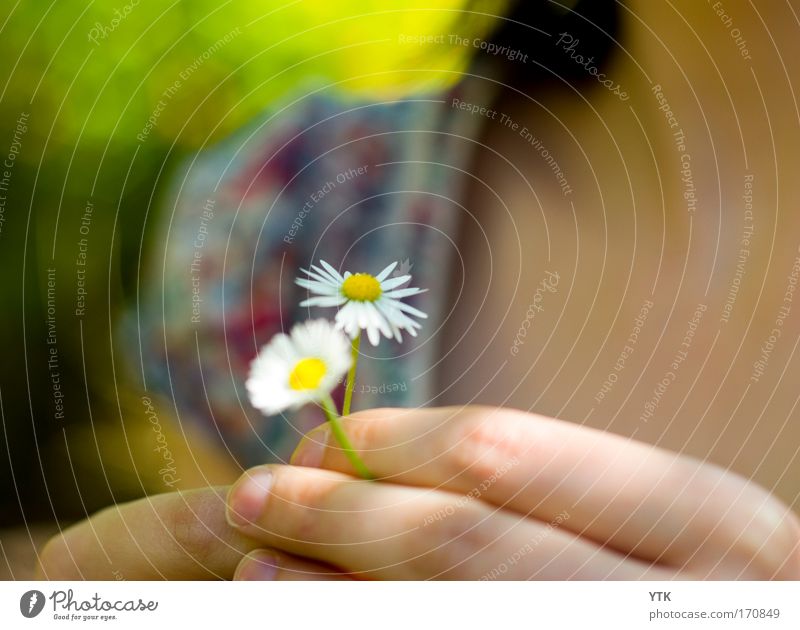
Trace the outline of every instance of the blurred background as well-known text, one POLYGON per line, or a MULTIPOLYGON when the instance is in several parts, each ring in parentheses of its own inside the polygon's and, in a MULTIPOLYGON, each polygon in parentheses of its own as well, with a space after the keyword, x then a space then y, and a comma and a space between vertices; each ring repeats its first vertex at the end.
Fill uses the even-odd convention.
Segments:
MULTIPOLYGON (((304 81, 322 79, 348 90, 392 95, 448 85, 469 62, 469 49, 448 46, 426 47, 396 44, 399 33, 441 33, 456 19, 461 31, 484 35, 493 28, 493 20, 482 11, 500 12, 508 3, 451 0, 347 1, 192 0, 168 2, 153 0, 20 0, 0 5, 0 180, 0 270, 3 299, 0 311, 0 415, 2 419, 0 477, 1 575, 23 579, 16 556, 26 556, 61 523, 72 522, 108 504, 138 497, 154 489, 163 491, 146 412, 129 376, 134 363, 118 342, 119 317, 135 301, 154 226, 158 224, 161 193, 180 160, 237 130, 304 81)), ((178 430, 169 423, 169 406, 160 405, 159 413, 165 433, 178 430)), ((173 440, 176 461, 191 455, 179 452, 186 440, 173 440)))
MULTIPOLYGON (((108 505, 165 490, 150 413, 157 414, 186 488, 227 478, 203 460, 204 442, 190 440, 176 421, 173 401, 153 399, 149 410, 137 388, 135 342, 120 321, 133 315, 165 212, 165 197, 182 163, 249 124, 302 88, 314 82, 356 95, 387 99, 450 87, 468 67, 476 51, 470 45, 431 45, 428 36, 452 32, 540 53, 553 73, 582 82, 586 74, 567 59, 553 60, 550 49, 537 49, 525 24, 534 22, 553 33, 564 20, 588 43, 597 38, 599 59, 608 45, 585 17, 573 18, 570 6, 611 33, 615 22, 614 2, 475 0, 170 0, 16 0, 0 5, 0 216, 0 346, 3 356, 0 367, 0 578, 28 578, 36 548, 55 531, 108 505)), ((525 87, 541 87, 534 63, 526 66, 525 87)))
MULTIPOLYGON (((682 66, 691 67, 700 95, 681 87, 686 103, 682 124, 708 133, 703 100, 723 93, 735 108, 719 119, 721 131, 739 126, 738 107, 776 105, 790 121, 796 112, 783 89, 779 56, 790 29, 775 40, 767 27, 772 52, 761 57, 766 93, 756 102, 749 74, 738 69, 744 51, 711 3, 654 3, 617 0, 71 0, 9 0, 0 4, 0 283, 3 298, 0 316, 0 579, 29 577, 37 547, 59 529, 104 507, 166 490, 158 439, 169 443, 184 488, 230 480, 230 462, 214 460, 212 445, 177 421, 180 402, 139 389, 144 372, 136 311, 148 278, 160 272, 159 242, 170 219, 175 188, 189 160, 213 159, 284 104, 289 120, 292 100, 322 85, 328 91, 379 101, 442 92, 468 73, 485 71, 486 84, 505 83, 507 94, 537 96, 556 85, 563 93, 605 90, 586 65, 622 62, 642 68, 619 42, 628 42, 651 55, 642 58, 654 77, 687 79, 682 66), (450 41, 431 40, 448 33, 531 54, 524 65, 450 41), (550 33, 567 33, 581 43, 579 61, 556 45, 550 33), (644 34, 648 20, 631 29, 637 10, 644 7, 665 32, 644 34), (719 51, 702 37, 704 27, 721 38, 719 51), (686 25, 698 28, 693 48, 683 41, 686 25), (706 44, 727 61, 719 69, 706 44)), ((754 435, 757 449, 744 449, 748 463, 760 470, 774 435, 755 427, 743 411, 739 432, 725 429, 733 462, 754 435)), ((719 431, 713 418, 698 431, 697 453, 716 451, 719 431)), ((754 155, 766 155, 770 118, 747 121, 758 132, 754 155)), ((780 472, 784 497, 794 494, 795 480, 780 472)), ((669 422, 675 442, 683 448, 682 424, 669 422)), ((744 139, 720 132, 725 141, 745 147, 744 139)), ((784 137, 786 160, 795 158, 794 145, 784 137)), ((653 124, 664 125, 662 111, 650 111, 653 124)), ((614 160, 602 164, 612 173, 607 185, 614 188, 614 160)), ((765 27, 787 19, 775 11, 765 27)), ((198 382, 181 379, 191 396, 198 382)), ((177 288, 164 294, 185 304, 177 288)), ((796 445, 783 440, 786 453, 796 445)), ((575 131, 577 138, 595 127, 575 131)), ((277 117, 272 132, 285 122, 277 117)))

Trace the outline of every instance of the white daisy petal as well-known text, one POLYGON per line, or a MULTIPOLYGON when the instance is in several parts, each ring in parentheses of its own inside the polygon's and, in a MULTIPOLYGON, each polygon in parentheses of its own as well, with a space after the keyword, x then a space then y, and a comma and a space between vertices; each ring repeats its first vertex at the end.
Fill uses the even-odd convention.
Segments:
POLYGON ((415 327, 415 322, 404 316, 403 314, 396 310, 392 310, 394 311, 390 311, 390 316, 393 324, 399 328, 410 330, 415 327))
POLYGON ((306 307, 315 306, 322 307, 329 307, 338 306, 345 303, 347 300, 344 296, 338 295, 334 295, 330 296, 322 296, 310 298, 300 302, 299 307, 306 307))
POLYGON ((379 282, 383 282, 395 268, 399 262, 395 261, 382 270, 376 277, 379 282))
POLYGON ((332 275, 328 272, 314 265, 311 265, 311 268, 322 278, 327 282, 334 285, 338 285, 342 282, 337 277, 332 275))
POLYGON ((400 298, 407 297, 421 293, 426 291, 428 289, 410 288, 406 288, 404 289, 399 289, 392 291, 385 292, 383 295, 387 297, 396 298, 400 298))
POLYGON ((312 268, 317 271, 310 271, 305 269, 301 269, 307 276, 313 280, 320 282, 324 284, 328 284, 332 285, 336 284, 327 274, 318 272, 322 271, 312 265, 312 268))
POLYGON ((410 281, 411 277, 410 275, 404 275, 381 282, 381 289, 385 292, 400 286, 406 282, 410 281))
POLYGON ((402 312, 398 307, 401 303, 395 300, 387 299, 383 299, 380 303, 389 320, 395 325, 400 328, 405 329, 412 333, 414 329, 421 328, 421 324, 413 320, 402 312))
POLYGON ((320 264, 333 278, 339 282, 343 282, 344 278, 339 272, 324 260, 320 260, 320 264))
POLYGON ((367 303, 365 305, 368 311, 373 326, 377 327, 384 336, 388 338, 392 337, 392 332, 388 322, 382 311, 379 310, 376 303, 367 303))
POLYGON ((357 303, 356 307, 357 309, 357 318, 356 320, 360 328, 363 329, 367 328, 369 320, 369 313, 366 306, 362 303, 357 303))
POLYGON ((366 330, 368 338, 370 342, 373 346, 377 346, 380 340, 380 333, 378 329, 374 327, 367 327, 366 330))
POLYGON ((299 278, 294 281, 299 286, 318 293, 322 293, 326 295, 331 295, 340 294, 340 289, 336 286, 324 283, 319 281, 302 279, 299 278))
MULTIPOLYGON (((384 300, 379 300, 375 305, 377 309, 381 312, 390 327, 392 335, 398 343, 402 343, 402 337, 399 326, 398 327, 394 321, 392 309, 386 309, 386 304, 384 300)), ((388 338, 391 335, 387 335, 388 338)))
POLYGON ((420 318, 425 319, 429 316, 422 311, 411 306, 403 302, 396 301, 395 307, 400 310, 420 318))
POLYGON ((280 333, 273 338, 271 345, 277 359, 285 361, 292 361, 296 356, 292 345, 289 336, 283 333, 280 333))
POLYGON ((354 302, 347 302, 337 313, 335 320, 338 326, 344 330, 352 339, 358 334, 359 327, 357 323, 357 318, 356 311, 359 303, 354 302))

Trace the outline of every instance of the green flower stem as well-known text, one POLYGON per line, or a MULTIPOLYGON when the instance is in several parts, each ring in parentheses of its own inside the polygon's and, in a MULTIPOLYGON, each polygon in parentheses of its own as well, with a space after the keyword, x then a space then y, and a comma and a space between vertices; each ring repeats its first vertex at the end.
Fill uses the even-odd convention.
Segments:
POLYGON ((364 479, 368 480, 375 479, 354 449, 341 423, 335 404, 330 396, 328 396, 320 401, 334 435, 348 459, 356 471, 364 479))
POLYGON ((360 339, 360 333, 352 340, 351 347, 352 364, 348 373, 342 411, 342 415, 346 417, 350 413, 352 397, 355 384, 355 380, 357 367, 357 363, 359 355, 360 339))

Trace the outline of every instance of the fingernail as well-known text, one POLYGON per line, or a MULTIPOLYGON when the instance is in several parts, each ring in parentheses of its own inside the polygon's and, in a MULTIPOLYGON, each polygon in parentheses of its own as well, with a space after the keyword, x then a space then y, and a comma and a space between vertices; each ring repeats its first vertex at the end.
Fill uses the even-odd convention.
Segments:
POLYGON ((234 577, 234 581, 271 581, 275 579, 278 571, 278 563, 277 558, 270 554, 262 552, 252 554, 244 559, 240 564, 234 577))
POLYGON ((320 431, 312 433, 304 437, 293 454, 290 460, 293 465, 308 467, 320 467, 323 461, 324 453, 328 443, 329 433, 328 428, 320 431))
POLYGON ((248 472, 234 484, 229 493, 226 505, 226 517, 229 524, 234 527, 240 527, 257 522, 264 511, 272 480, 272 474, 268 468, 259 468, 248 472))

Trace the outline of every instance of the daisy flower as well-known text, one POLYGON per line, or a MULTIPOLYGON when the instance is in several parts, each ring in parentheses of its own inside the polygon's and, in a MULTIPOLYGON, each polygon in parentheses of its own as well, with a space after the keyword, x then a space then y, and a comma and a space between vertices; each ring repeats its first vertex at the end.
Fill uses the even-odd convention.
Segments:
POLYGON ((394 337, 398 342, 402 341, 401 331, 405 330, 414 337, 421 325, 411 317, 427 318, 425 313, 401 301, 400 299, 421 293, 424 289, 406 287, 399 288, 411 280, 410 274, 388 277, 399 263, 393 262, 375 276, 365 273, 351 273, 347 271, 342 275, 329 264, 321 260, 320 267, 312 265, 310 270, 302 270, 308 277, 295 280, 298 285, 309 290, 314 296, 301 302, 300 306, 340 307, 335 318, 337 328, 343 329, 353 340, 359 336, 361 330, 365 330, 368 338, 374 347, 378 344, 381 334, 388 338, 394 337))
POLYGON ((257 357, 252 361, 246 386, 252 405, 266 415, 273 415, 288 409, 297 409, 308 403, 325 401, 350 368, 352 361, 350 354, 350 342, 345 335, 326 320, 318 319, 295 325, 289 335, 281 333, 274 336, 270 342, 262 348, 257 357))

